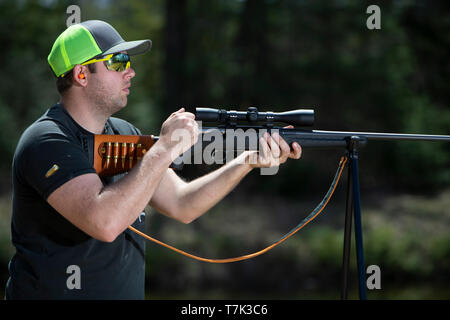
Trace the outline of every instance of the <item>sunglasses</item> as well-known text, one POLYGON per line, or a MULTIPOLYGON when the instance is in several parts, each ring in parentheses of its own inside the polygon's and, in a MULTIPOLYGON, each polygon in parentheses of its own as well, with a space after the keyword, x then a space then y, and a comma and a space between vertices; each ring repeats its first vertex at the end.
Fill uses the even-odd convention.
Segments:
MULTIPOLYGON (((98 59, 95 58, 87 61, 81 64, 82 65, 86 65, 98 62, 100 62, 104 61, 104 63, 107 69, 111 71, 115 71, 120 72, 128 69, 131 65, 131 60, 129 55, 127 54, 121 53, 118 53, 114 54, 110 54, 106 56, 98 58, 98 59)), ((60 77, 64 77, 68 72, 62 75, 60 77)))

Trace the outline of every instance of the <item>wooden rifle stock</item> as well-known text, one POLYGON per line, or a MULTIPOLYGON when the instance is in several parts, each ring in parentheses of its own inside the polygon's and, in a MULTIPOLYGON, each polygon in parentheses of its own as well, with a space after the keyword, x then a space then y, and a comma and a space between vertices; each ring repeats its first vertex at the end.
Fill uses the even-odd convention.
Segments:
POLYGON ((134 166, 153 145, 156 142, 157 138, 152 135, 94 135, 94 168, 100 177, 115 175, 126 172, 133 168, 134 166))

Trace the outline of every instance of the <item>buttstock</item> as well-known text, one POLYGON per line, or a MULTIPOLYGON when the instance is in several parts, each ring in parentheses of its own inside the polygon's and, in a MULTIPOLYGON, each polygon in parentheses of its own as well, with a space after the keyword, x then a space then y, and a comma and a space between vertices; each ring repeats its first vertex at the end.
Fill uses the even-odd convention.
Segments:
POLYGON ((126 172, 132 169, 148 150, 152 147, 155 142, 155 137, 152 135, 94 135, 94 168, 100 177, 111 176, 126 172))

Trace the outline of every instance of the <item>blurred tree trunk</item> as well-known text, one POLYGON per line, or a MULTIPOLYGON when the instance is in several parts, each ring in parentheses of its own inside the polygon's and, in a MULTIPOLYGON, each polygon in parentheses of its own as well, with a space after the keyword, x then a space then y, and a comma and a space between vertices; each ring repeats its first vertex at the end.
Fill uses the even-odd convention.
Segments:
POLYGON ((187 25, 186 4, 186 0, 167 0, 166 5, 166 26, 165 30, 166 46, 165 45, 166 55, 164 67, 165 73, 165 87, 164 110, 164 114, 169 114, 177 110, 183 106, 185 75, 186 43, 187 25))

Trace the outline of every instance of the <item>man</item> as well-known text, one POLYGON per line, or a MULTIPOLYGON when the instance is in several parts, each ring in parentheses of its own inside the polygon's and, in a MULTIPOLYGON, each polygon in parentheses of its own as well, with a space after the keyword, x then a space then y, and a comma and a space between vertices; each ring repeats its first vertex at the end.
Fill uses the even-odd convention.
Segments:
POLYGON ((160 212, 183 223, 189 223, 207 211, 235 187, 238 182, 254 168, 272 166, 285 162, 287 158, 299 158, 302 150, 298 144, 293 144, 293 151, 278 135, 266 136, 260 140, 264 153, 247 152, 213 172, 188 183, 179 178, 168 166, 181 154, 189 149, 197 140, 198 128, 194 115, 181 109, 169 116, 162 126, 159 139, 129 173, 101 179, 93 169, 92 156, 89 151, 94 134, 140 134, 139 130, 127 122, 110 116, 126 106, 134 71, 131 66, 129 56, 149 51, 152 44, 150 40, 125 42, 113 27, 103 21, 93 20, 69 27, 56 40, 48 57, 48 61, 57 78, 57 86, 61 96, 60 102, 51 108, 24 132, 18 144, 13 162, 13 194, 12 239, 16 252, 9 265, 10 276, 6 289, 6 299, 144 299, 145 258, 144 240, 127 229, 130 224, 141 231, 145 228, 141 213, 148 204, 160 212), (171 134, 180 129, 187 131, 190 139, 172 141, 171 134))

